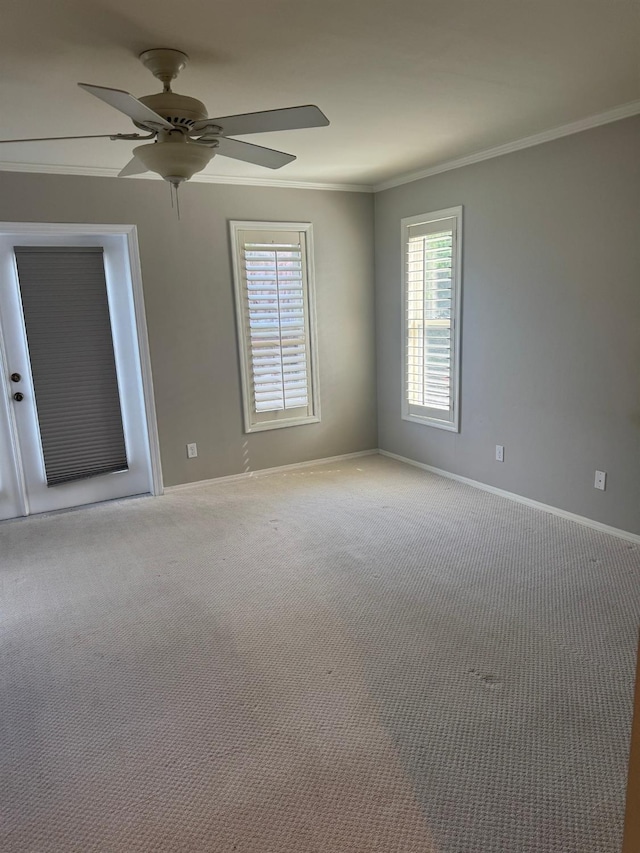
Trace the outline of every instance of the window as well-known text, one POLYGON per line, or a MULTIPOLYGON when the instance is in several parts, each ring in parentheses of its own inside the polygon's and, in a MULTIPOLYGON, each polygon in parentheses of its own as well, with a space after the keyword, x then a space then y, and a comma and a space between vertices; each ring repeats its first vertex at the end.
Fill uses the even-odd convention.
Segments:
POLYGON ((459 377, 462 207, 457 207, 402 220, 403 270, 403 398, 402 417, 407 420, 457 432, 459 428, 459 377))
POLYGON ((312 254, 312 226, 308 223, 235 222, 230 222, 233 253, 236 308, 242 377, 245 431, 249 432, 291 426, 319 421, 319 415, 312 254))

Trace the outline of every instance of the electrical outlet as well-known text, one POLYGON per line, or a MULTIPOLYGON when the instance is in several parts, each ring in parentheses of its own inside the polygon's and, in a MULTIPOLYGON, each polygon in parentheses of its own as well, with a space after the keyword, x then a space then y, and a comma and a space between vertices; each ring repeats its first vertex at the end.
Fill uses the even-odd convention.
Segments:
POLYGON ((198 456, 197 445, 195 442, 187 444, 187 454, 188 458, 194 458, 198 456))
POLYGON ((504 462, 504 446, 500 445, 496 445, 496 451, 495 455, 496 461, 503 462, 504 462))
POLYGON ((594 487, 597 489, 602 490, 606 490, 606 472, 596 470, 595 474, 595 478, 594 487))

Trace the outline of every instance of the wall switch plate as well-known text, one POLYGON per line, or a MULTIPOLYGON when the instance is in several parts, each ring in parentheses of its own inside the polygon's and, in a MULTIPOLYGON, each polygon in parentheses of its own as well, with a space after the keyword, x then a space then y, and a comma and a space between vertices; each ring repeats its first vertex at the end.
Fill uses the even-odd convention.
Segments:
POLYGON ((595 474, 595 478, 594 487, 597 489, 602 490, 606 490, 606 472, 596 470, 595 474))
POLYGON ((198 453, 197 448, 197 443, 188 443, 187 446, 187 458, 193 458, 197 457, 198 453))
POLYGON ((495 455, 496 461, 503 462, 504 462, 504 446, 500 445, 496 445, 496 451, 495 455))

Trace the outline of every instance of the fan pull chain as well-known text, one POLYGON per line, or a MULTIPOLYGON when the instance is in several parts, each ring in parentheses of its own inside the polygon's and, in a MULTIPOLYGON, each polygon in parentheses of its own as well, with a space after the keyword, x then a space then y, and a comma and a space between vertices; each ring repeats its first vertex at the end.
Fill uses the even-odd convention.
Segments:
POLYGON ((179 196, 178 192, 179 188, 179 182, 175 182, 169 181, 172 208, 176 208, 177 215, 177 219, 180 220, 180 211, 179 196), (175 205, 174 202, 174 193, 175 195, 175 205))

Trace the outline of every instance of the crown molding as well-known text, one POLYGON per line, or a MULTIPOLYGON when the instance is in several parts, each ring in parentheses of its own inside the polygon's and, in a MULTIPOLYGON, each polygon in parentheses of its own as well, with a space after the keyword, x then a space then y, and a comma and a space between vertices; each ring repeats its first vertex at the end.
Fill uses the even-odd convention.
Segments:
MULTIPOLYGON (((373 185, 323 182, 288 181, 275 179, 226 176, 201 173, 195 175, 190 182, 243 186, 368 193, 375 193, 511 153, 614 122, 640 114, 640 100, 636 100, 597 114, 532 135, 420 170, 402 174, 373 185)), ((45 174, 102 177, 118 177, 118 168, 46 164, 36 164, 0 161, 0 171, 6 171, 45 174)), ((139 175, 126 180, 156 180, 154 175, 139 175)))
POLYGON ((239 185, 256 187, 257 186, 319 190, 350 192, 373 193, 374 189, 372 185, 349 184, 322 182, 288 181, 272 179, 250 178, 234 177, 200 174, 190 180, 196 179, 200 182, 206 183, 239 185))
MULTIPOLYGON (((253 178, 226 176, 198 173, 191 179, 189 183, 206 183, 242 186, 315 190, 368 193, 374 192, 372 186, 367 185, 317 182, 289 181, 265 178, 253 178)), ((38 164, 4 161, 0 161, 0 171, 4 171, 43 174, 84 176, 113 178, 118 176, 120 170, 116 168, 47 164, 38 164)), ((126 180, 157 180, 157 176, 150 174, 127 177, 126 180)))
POLYGON ((421 170, 403 174, 374 185, 373 192, 379 192, 446 172, 511 153, 614 122, 640 114, 640 99, 619 106, 607 111, 504 144, 449 161, 421 170))

